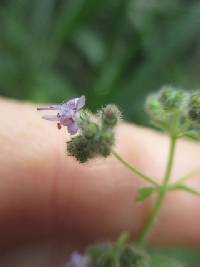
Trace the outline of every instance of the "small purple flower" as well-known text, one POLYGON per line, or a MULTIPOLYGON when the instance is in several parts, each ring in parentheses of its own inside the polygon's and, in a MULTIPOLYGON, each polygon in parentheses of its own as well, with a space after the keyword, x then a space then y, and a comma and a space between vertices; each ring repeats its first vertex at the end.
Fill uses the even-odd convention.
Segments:
POLYGON ((86 256, 80 255, 79 253, 76 252, 72 253, 72 254, 67 265, 65 266, 68 267, 88 267, 90 266, 90 262, 88 257, 86 256))
POLYGON ((57 121, 58 123, 57 122, 58 129, 61 129, 62 125, 67 127, 68 132, 72 135, 76 134, 79 128, 80 110, 85 104, 85 96, 81 96, 80 98, 76 98, 72 99, 65 103, 61 105, 55 105, 45 108, 37 108, 37 110, 56 110, 58 111, 57 115, 45 115, 41 118, 52 121, 57 121))

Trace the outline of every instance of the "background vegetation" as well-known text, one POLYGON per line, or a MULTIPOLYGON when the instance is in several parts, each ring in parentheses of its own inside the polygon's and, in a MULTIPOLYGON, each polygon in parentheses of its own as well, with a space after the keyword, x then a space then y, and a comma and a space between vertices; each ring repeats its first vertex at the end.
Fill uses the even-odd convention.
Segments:
POLYGON ((61 102, 75 95, 86 94, 90 108, 95 109, 108 102, 114 102, 120 105, 127 119, 140 123, 146 123, 142 104, 147 93, 157 90, 162 84, 172 84, 189 89, 199 87, 200 82, 199 75, 200 49, 200 0, 61 0, 0 0, 0 94, 4 96, 31 100, 37 102, 61 102))
MULTIPOLYGON (((177 86, 190 89, 200 87, 200 81, 199 73, 200 69, 200 0, 33 0, 0 0, 0 95, 20 99, 25 99, 37 102, 62 102, 73 96, 82 94, 86 95, 89 107, 94 110, 104 104, 111 102, 119 104, 126 118, 137 123, 146 124, 143 106, 144 97, 150 92, 157 90, 162 84, 173 84, 177 86)), ((187 266, 200 266, 200 259, 198 259, 198 252, 183 253, 179 252, 173 253, 174 257, 182 258, 187 266)), ((154 263, 155 266, 168 266, 160 263, 154 263)))

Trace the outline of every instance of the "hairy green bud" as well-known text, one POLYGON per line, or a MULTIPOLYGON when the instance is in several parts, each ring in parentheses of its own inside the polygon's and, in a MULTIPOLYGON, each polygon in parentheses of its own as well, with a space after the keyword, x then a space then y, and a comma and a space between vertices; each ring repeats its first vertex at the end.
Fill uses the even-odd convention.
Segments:
POLYGON ((114 144, 114 134, 112 130, 107 130, 107 132, 104 128, 103 130, 96 132, 96 135, 87 136, 83 135, 79 135, 73 138, 68 142, 67 143, 67 150, 69 155, 74 157, 81 163, 87 162, 90 159, 100 156, 106 157, 110 155, 112 147, 114 144))
POLYGON ((116 105, 110 104, 103 108, 102 107, 101 114, 102 124, 106 127, 111 127, 111 128, 115 127, 120 120, 121 118, 121 113, 116 105))
POLYGON ((185 107, 187 96, 187 94, 183 90, 172 88, 174 87, 169 86, 165 86, 161 88, 161 89, 158 93, 150 95, 147 99, 146 104, 146 109, 148 113, 151 117, 154 120, 158 122, 166 122, 171 116, 172 115, 178 112, 179 113, 184 115, 185 113, 185 107))
POLYGON ((83 135, 87 138, 91 138, 97 135, 98 135, 98 134, 100 130, 100 128, 98 124, 94 122, 87 120, 83 120, 81 124, 81 128, 82 134, 83 135))
POLYGON ((71 139, 71 141, 67 142, 67 147, 68 155, 75 157, 79 162, 83 163, 93 158, 100 156, 106 157, 110 155, 112 147, 115 142, 114 127, 120 119, 120 113, 118 109, 115 105, 108 105, 100 111, 100 113, 96 116, 86 110, 81 113, 79 125, 80 131, 79 135, 71 139))
POLYGON ((192 121, 198 124, 200 124, 200 90, 197 90, 197 91, 193 93, 190 97, 188 105, 188 118, 192 121))
POLYGON ((156 121, 161 121, 163 117, 164 114, 162 105, 158 99, 158 98, 157 94, 151 94, 147 99, 145 105, 147 113, 151 116, 150 117, 156 121))
POLYGON ((68 142, 67 143, 67 150, 69 155, 75 157, 79 162, 83 163, 88 161, 89 160, 98 156, 101 156, 106 157, 110 155, 112 147, 114 144, 114 133, 112 129, 110 128, 105 128, 101 127, 97 124, 91 121, 86 121, 81 122, 81 134, 73 138, 68 142))
POLYGON ((169 86, 163 86, 159 92, 151 95, 147 98, 146 105, 146 109, 152 120, 152 124, 158 128, 167 132, 171 135, 176 136, 182 135, 187 129, 190 125, 186 123, 187 119, 186 115, 187 113, 188 94, 183 90, 179 89, 169 86))
POLYGON ((164 110, 170 112, 181 110, 182 110, 185 102, 185 97, 186 95, 184 91, 179 89, 176 89, 170 86, 163 86, 159 94, 158 101, 160 101, 161 105, 162 105, 164 110))
POLYGON ((98 148, 98 154, 99 154, 105 157, 109 156, 111 152, 111 149, 114 144, 115 140, 113 131, 108 129, 109 130, 102 129, 101 136, 100 134, 97 150, 98 148))
POLYGON ((133 246, 127 245, 126 245, 120 258, 120 266, 122 267, 126 266, 127 267, 148 267, 150 266, 149 261, 149 257, 144 250, 138 248, 133 246))
POLYGON ((126 243, 119 246, 118 245, 117 243, 113 244, 110 243, 106 244, 102 244, 94 246, 90 248, 89 247, 88 254, 89 256, 93 267, 115 267, 117 266, 120 267, 148 267, 150 266, 150 262, 149 257, 145 251, 134 246, 126 243))
POLYGON ((67 143, 67 147, 68 155, 71 156, 75 157, 80 163, 83 163, 87 161, 91 158, 93 157, 92 149, 91 148, 93 147, 90 141, 89 143, 88 140, 83 136, 80 135, 73 138, 69 141, 67 143))
POLYGON ((67 143, 67 150, 69 155, 74 157, 81 163, 87 162, 90 159, 100 156, 106 157, 110 155, 112 146, 113 146, 114 142, 114 135, 112 131, 108 132, 103 131, 101 132, 100 132, 99 136, 92 136, 89 138, 83 135, 80 135, 73 138, 68 142, 67 143))

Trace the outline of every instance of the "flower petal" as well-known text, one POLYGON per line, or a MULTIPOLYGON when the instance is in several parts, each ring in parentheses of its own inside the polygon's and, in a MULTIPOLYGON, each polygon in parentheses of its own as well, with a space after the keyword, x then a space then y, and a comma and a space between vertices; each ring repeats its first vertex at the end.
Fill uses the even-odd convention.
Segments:
POLYGON ((81 96, 78 100, 76 106, 77 110, 81 110, 79 109, 83 108, 83 106, 84 106, 86 101, 85 96, 81 96))
POLYGON ((59 121, 59 117, 58 119, 57 115, 46 115, 42 116, 43 119, 51 121, 59 121))
POLYGON ((52 105, 54 106, 47 107, 43 107, 37 108, 38 111, 43 110, 60 110, 61 106, 62 105, 52 105))
POLYGON ((79 253, 75 252, 71 255, 68 265, 67 263, 67 267, 89 267, 89 258, 86 256, 80 255, 79 253))
POLYGON ((78 99, 79 98, 75 98, 70 100, 63 105, 65 105, 65 109, 68 110, 76 110, 76 107, 78 99))
POLYGON ((78 123, 75 121, 72 122, 67 125, 68 132, 72 135, 76 134, 79 128, 78 123))

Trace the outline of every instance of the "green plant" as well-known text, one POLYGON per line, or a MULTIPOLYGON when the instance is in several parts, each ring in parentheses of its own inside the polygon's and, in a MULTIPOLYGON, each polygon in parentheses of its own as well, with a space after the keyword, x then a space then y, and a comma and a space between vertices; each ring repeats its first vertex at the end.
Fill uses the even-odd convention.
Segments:
MULTIPOLYGON (((176 147, 178 140, 184 137, 191 138, 195 140, 200 140, 200 90, 193 91, 192 93, 169 86, 163 86, 159 92, 151 95, 147 98, 146 105, 146 109, 154 125, 168 135, 170 140, 169 153, 166 168, 162 182, 158 183, 155 178, 144 174, 121 157, 113 148, 115 141, 114 135, 116 126, 121 119, 121 114, 116 105, 108 105, 100 110, 97 114, 93 114, 86 110, 80 110, 84 104, 84 97, 73 99, 60 106, 53 106, 47 109, 59 110, 57 114, 50 117, 44 116, 46 119, 60 121, 63 125, 68 127, 68 132, 73 136, 79 129, 79 133, 67 143, 67 150, 69 155, 75 157, 80 163, 84 163, 96 157, 101 156, 106 157, 111 154, 133 173, 149 184, 149 186, 140 189, 137 197, 137 201, 142 202, 156 194, 156 199, 155 203, 138 240, 134 245, 127 243, 127 238, 123 236, 114 244, 102 245, 88 249, 88 255, 94 267, 124 267, 149 266, 148 260, 144 252, 157 220, 166 196, 169 191, 181 190, 195 195, 200 197, 200 192, 195 189, 188 186, 185 182, 200 170, 195 170, 183 177, 178 178, 176 182, 172 183, 170 181, 176 151, 176 147), (70 127, 75 124, 77 125, 76 132, 72 131, 70 127)), ((76 266, 88 266, 88 260, 86 264, 80 264, 76 266)), ((80 261, 84 260, 80 257, 80 261)))

